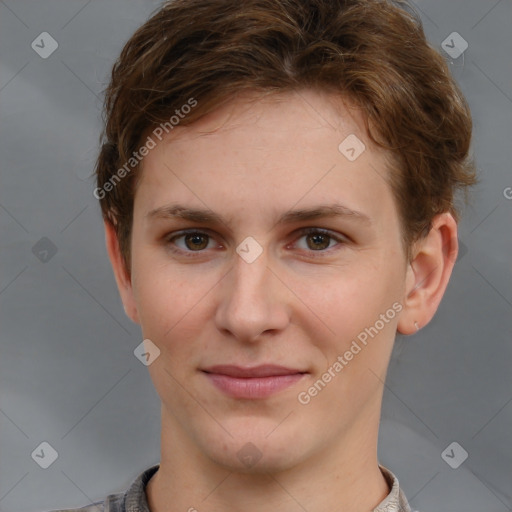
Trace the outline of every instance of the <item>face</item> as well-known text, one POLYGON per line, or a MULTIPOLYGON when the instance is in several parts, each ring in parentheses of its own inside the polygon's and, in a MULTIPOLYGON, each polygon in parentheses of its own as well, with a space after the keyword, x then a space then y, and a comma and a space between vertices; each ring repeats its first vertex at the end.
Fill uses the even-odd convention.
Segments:
POLYGON ((186 446, 191 456, 208 459, 228 468, 240 468, 264 470, 289 468, 328 451, 335 452, 376 436, 382 388, 404 296, 406 265, 397 210, 386 176, 388 169, 386 154, 374 147, 366 136, 359 113, 328 94, 306 91, 259 98, 241 97, 190 126, 176 128, 144 158, 141 180, 135 195, 130 288, 123 298, 128 312, 142 326, 143 336, 156 344, 161 354, 148 368, 162 402, 163 421, 167 432, 186 446))

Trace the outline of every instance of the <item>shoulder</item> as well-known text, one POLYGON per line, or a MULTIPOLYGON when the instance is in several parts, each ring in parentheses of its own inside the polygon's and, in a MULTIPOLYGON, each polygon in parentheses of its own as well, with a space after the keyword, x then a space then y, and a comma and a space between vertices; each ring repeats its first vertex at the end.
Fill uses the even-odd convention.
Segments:
POLYGON ((104 501, 93 503, 89 505, 83 507, 75 508, 70 508, 47 511, 48 512, 125 512, 124 501, 125 493, 118 494, 113 494, 108 496, 104 501))
POLYGON ((119 512, 123 510, 120 506, 122 502, 121 500, 123 496, 122 494, 116 494, 108 497, 106 500, 93 503, 84 507, 74 508, 61 508, 57 510, 49 510, 46 512, 119 512), (108 505, 114 505, 117 503, 118 506, 113 508, 108 505))
POLYGON ((70 509, 71 508, 46 511, 49 512, 141 512, 149 512, 149 508, 147 502, 145 494, 145 488, 150 479, 159 468, 159 463, 147 469, 136 477, 132 482, 126 492, 115 494, 111 494, 103 501, 97 502, 83 507, 70 509))
POLYGON ((105 512, 105 506, 104 502, 100 502, 86 506, 78 508, 69 509, 69 508, 65 509, 61 509, 48 511, 46 512, 105 512))

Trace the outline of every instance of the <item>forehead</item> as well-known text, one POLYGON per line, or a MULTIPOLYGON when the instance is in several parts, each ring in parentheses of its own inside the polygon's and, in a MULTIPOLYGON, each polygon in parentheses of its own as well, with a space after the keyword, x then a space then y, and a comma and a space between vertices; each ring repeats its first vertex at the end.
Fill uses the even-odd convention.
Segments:
POLYGON ((323 127, 335 131, 358 131, 362 137, 366 137, 362 111, 346 98, 338 94, 329 93, 322 90, 300 89, 293 91, 276 92, 242 91, 233 98, 189 125, 177 126, 164 138, 167 143, 179 143, 197 136, 205 137, 224 133, 230 130, 249 129, 259 130, 259 136, 264 136, 265 132, 274 133, 288 127, 287 133, 292 133, 294 128, 300 126, 309 130, 315 130, 323 127))
POLYGON ((194 207, 229 210, 236 216, 237 207, 242 205, 256 212, 272 207, 287 206, 314 207, 317 202, 340 202, 355 210, 369 209, 368 216, 378 216, 380 206, 390 206, 391 191, 385 178, 387 171, 387 155, 367 138, 362 112, 338 96, 308 90, 294 92, 264 95, 251 92, 240 96, 191 124, 177 127, 171 132, 144 158, 141 181, 135 198, 145 202, 146 212, 159 207, 179 197, 181 202, 185 199, 194 207))

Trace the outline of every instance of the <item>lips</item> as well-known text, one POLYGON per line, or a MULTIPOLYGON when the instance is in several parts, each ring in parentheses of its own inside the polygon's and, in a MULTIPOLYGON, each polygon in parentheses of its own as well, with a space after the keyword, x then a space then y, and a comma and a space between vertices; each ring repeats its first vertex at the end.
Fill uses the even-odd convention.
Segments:
POLYGON ((274 365, 262 365, 255 367, 243 367, 231 365, 218 365, 202 370, 206 376, 214 386, 225 394, 234 398, 245 399, 261 399, 266 398, 292 385, 301 379, 307 372, 299 369, 295 369, 274 365))
POLYGON ((230 377, 251 378, 290 375, 306 372, 296 369, 292 369, 281 366, 273 365, 262 365, 255 367, 247 368, 231 365, 218 365, 202 370, 208 373, 225 375, 230 377))

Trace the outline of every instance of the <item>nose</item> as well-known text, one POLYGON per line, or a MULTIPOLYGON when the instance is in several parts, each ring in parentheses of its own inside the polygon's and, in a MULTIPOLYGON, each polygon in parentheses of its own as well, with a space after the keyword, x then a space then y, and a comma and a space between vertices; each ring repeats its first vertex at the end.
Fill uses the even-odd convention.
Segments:
POLYGON ((287 301, 287 294, 283 284, 268 266, 268 262, 265 251, 255 261, 248 263, 238 255, 234 255, 234 265, 222 281, 219 289, 220 299, 215 316, 216 325, 219 330, 243 342, 254 342, 262 339, 263 335, 274 335, 286 328, 290 321, 290 305, 287 301))

